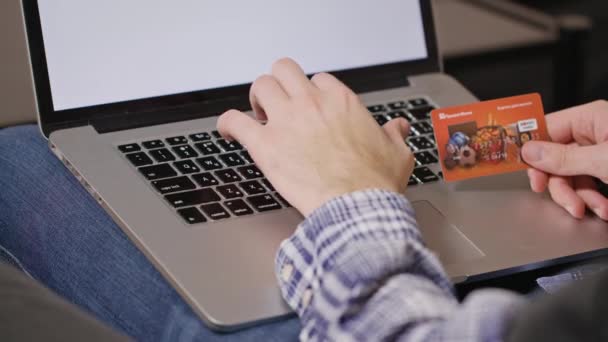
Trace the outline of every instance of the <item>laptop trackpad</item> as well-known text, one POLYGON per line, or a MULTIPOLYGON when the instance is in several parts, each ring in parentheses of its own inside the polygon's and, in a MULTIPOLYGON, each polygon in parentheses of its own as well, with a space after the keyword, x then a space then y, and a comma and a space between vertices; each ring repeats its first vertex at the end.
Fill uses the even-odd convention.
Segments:
POLYGON ((427 201, 417 201, 412 203, 415 210, 416 218, 426 245, 437 254, 441 262, 445 265, 460 263, 483 257, 484 253, 475 245, 459 230, 454 225, 450 224, 444 215, 427 201))

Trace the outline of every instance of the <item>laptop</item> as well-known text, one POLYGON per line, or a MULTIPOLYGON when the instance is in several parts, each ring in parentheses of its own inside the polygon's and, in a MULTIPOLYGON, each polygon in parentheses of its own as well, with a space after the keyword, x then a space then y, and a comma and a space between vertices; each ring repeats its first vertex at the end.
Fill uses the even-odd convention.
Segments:
POLYGON ((288 237, 303 218, 274 189, 238 142, 224 140, 215 129, 218 115, 231 108, 249 110, 248 91, 251 82, 280 57, 289 56, 298 61, 308 74, 330 71, 358 93, 379 125, 399 116, 411 121, 412 131, 407 140, 417 160, 406 194, 416 209, 416 216, 428 246, 437 253, 454 282, 473 281, 593 255, 608 247, 608 230, 604 221, 591 217, 576 221, 547 197, 531 193, 525 172, 452 183, 443 183, 429 113, 434 108, 474 102, 476 98, 456 80, 443 73, 436 41, 431 4, 428 0, 351 1, 347 0, 291 2, 275 0, 263 2, 241 1, 237 6, 223 2, 191 1, 158 2, 110 0, 94 2, 74 0, 52 1, 23 0, 23 6, 41 130, 56 155, 209 326, 218 330, 232 330, 291 314, 281 297, 274 273, 274 257, 280 242, 288 237))

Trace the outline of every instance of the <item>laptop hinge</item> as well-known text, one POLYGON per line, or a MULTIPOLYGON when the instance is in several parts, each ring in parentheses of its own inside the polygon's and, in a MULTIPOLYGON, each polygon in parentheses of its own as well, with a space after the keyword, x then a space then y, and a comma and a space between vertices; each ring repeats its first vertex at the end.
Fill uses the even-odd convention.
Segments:
POLYGON ((227 99, 220 101, 208 102, 195 104, 191 104, 146 111, 142 111, 130 113, 119 113, 96 119, 88 123, 95 128, 98 133, 105 133, 151 126, 215 116, 220 114, 229 109, 248 110, 250 107, 248 101, 244 99, 233 99, 229 100, 227 99))
MULTIPOLYGON (((250 110, 250 105, 247 98, 231 98, 216 101, 184 105, 153 110, 129 113, 122 112, 95 119, 88 123, 95 128, 98 133, 105 133, 150 126, 158 125, 219 115, 229 109, 250 110)), ((402 73, 393 77, 372 78, 365 80, 358 80, 354 82, 345 81, 356 93, 363 93, 388 89, 400 87, 409 86, 409 81, 402 73)))
POLYGON ((349 83, 349 87, 354 90, 357 94, 396 88, 410 86, 409 78, 402 74, 399 74, 392 77, 385 77, 371 80, 360 81, 356 83, 349 83))

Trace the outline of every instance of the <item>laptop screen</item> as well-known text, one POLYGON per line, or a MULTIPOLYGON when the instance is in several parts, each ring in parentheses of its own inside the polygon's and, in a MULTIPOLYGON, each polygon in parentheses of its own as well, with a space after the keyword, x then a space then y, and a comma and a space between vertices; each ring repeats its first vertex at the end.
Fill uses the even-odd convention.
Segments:
POLYGON ((76 0, 41 0, 38 4, 53 105, 55 111, 210 89, 249 83, 262 73, 268 72, 272 61, 287 55, 299 62, 308 74, 323 71, 336 71, 391 63, 424 59, 428 55, 419 0, 388 0, 376 1, 326 0, 290 1, 179 0, 175 1, 121 0, 88 1, 76 0))

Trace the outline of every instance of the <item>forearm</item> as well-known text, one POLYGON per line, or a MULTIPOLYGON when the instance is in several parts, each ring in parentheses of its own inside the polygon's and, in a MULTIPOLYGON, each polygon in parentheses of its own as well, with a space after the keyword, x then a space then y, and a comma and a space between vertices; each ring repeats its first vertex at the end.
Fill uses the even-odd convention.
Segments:
POLYGON ((377 190, 369 190, 354 193, 334 199, 312 213, 298 228, 292 237, 281 245, 277 258, 277 273, 285 299, 301 318, 303 326, 301 338, 316 340, 346 340, 423 339, 444 336, 461 336, 470 340, 484 340, 500 338, 504 335, 511 313, 523 300, 512 294, 499 290, 481 292, 460 305, 454 296, 451 283, 435 255, 424 246, 416 224, 412 207, 405 197, 395 193, 377 190))

